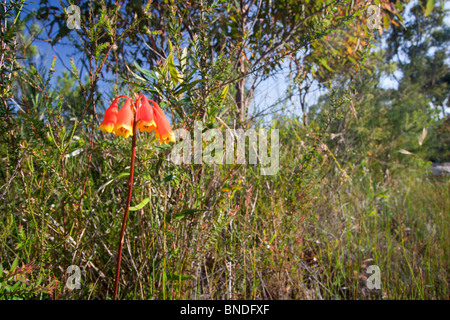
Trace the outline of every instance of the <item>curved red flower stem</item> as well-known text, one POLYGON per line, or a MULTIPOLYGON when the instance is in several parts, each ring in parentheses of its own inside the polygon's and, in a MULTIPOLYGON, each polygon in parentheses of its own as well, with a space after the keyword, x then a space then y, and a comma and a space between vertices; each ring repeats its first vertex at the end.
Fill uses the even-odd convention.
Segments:
POLYGON ((133 126, 132 144, 131 155, 131 160, 129 181, 129 185, 127 201, 124 215, 123 219, 121 232, 120 237, 118 253, 117 259, 116 276, 115 280, 114 297, 113 299, 116 300, 117 296, 119 279, 120 277, 120 271, 122 251, 127 218, 131 201, 133 182, 134 169, 135 157, 136 133, 137 116, 137 112, 134 113, 133 126))

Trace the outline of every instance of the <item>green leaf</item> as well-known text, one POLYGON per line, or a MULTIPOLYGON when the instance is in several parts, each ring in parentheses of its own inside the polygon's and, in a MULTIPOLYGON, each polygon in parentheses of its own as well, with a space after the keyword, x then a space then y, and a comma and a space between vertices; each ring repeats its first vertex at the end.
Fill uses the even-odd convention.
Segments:
POLYGON ((203 79, 198 79, 200 80, 196 80, 183 87, 182 87, 178 90, 174 92, 174 95, 177 96, 186 91, 191 89, 193 87, 198 83, 206 81, 203 79))
POLYGON ((357 64, 357 61, 353 58, 349 56, 348 57, 348 58, 352 63, 357 64))
POLYGON ((115 180, 119 179, 126 176, 128 176, 131 174, 128 172, 122 172, 124 173, 120 173, 116 178, 110 180, 101 186, 97 191, 97 193, 98 193, 103 190, 110 184, 115 180))
POLYGON ((188 209, 184 210, 180 213, 174 216, 174 219, 175 221, 181 219, 187 215, 193 214, 194 213, 203 211, 207 211, 208 210, 196 209, 188 209))
POLYGON ((17 256, 13 263, 11 267, 10 272, 13 272, 17 266, 18 264, 18 258, 17 256))
POLYGON ((436 1, 432 0, 428 0, 426 6, 425 15, 426 17, 429 16, 429 15, 432 11, 434 7, 434 2, 436 1))
POLYGON ((184 71, 186 66, 187 56, 187 47, 186 47, 181 51, 180 64, 180 66, 183 73, 184 71))
POLYGON ((226 97, 229 89, 229 85, 226 85, 222 91, 220 95, 221 102, 221 106, 223 104, 226 97))
POLYGON ((135 211, 139 210, 145 206, 150 200, 150 197, 148 197, 146 198, 140 202, 137 206, 131 207, 130 206, 129 211, 135 211))
POLYGON ((19 281, 17 282, 12 286, 11 291, 15 291, 19 286, 21 284, 19 281))
POLYGON ((124 173, 120 173, 116 178, 117 179, 119 179, 130 175, 130 173, 128 172, 122 172, 124 173))
POLYGON ((269 240, 269 245, 272 244, 272 243, 274 240, 277 234, 276 232, 272 237, 270 241, 269 240))
POLYGON ((170 54, 167 61, 168 65, 168 68, 174 84, 175 85, 180 82, 182 82, 180 73, 178 71, 175 66, 173 59, 173 54, 170 54))
POLYGON ((167 276, 166 274, 167 280, 175 281, 179 281, 179 280, 183 281, 188 280, 193 280, 194 278, 190 276, 182 275, 172 274, 168 274, 167 276))
POLYGON ((330 67, 328 65, 326 60, 325 59, 321 59, 320 61, 323 66, 327 69, 332 72, 334 72, 334 70, 330 67))
POLYGON ((121 78, 122 81, 129 84, 133 85, 136 88, 134 89, 139 89, 144 90, 157 94, 161 95, 158 91, 157 89, 145 86, 140 84, 136 82, 130 81, 124 78, 121 78))
POLYGON ((165 150, 171 147, 169 144, 165 144, 161 145, 155 146, 155 148, 163 150, 165 150))
POLYGON ((377 213, 377 212, 378 211, 374 210, 367 215, 370 216, 371 216, 377 213))
POLYGON ((390 20, 387 13, 384 16, 383 20, 385 29, 388 31, 389 31, 390 21, 390 20))
POLYGON ((166 176, 163 180, 162 182, 164 183, 169 182, 175 179, 176 177, 176 175, 175 175, 169 174, 171 175, 166 176))
POLYGON ((137 62, 135 61, 134 60, 134 65, 143 75, 147 76, 152 79, 157 80, 159 80, 158 79, 153 71, 150 71, 146 69, 141 68, 137 62))

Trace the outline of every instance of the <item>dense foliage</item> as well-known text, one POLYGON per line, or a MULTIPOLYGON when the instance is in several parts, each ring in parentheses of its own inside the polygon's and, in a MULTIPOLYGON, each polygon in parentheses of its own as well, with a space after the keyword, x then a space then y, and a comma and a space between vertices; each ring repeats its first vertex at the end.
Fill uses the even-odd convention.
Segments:
POLYGON ((119 295, 120 299, 449 299, 449 258, 450 192, 448 176, 432 176, 428 170, 432 162, 450 162, 450 131, 446 108, 450 107, 449 28, 443 1, 363 0, 261 0, 47 1, 6 0, 1 2, 0 47, 0 299, 112 299, 118 242, 130 174, 130 140, 98 131, 105 110, 118 95, 146 94, 159 103, 175 129, 183 128, 193 133, 195 121, 201 121, 205 129, 278 129, 280 145, 279 169, 275 175, 262 175, 260 164, 176 164, 169 160, 174 143, 159 145, 154 134, 137 134, 133 193, 124 244, 119 295), (281 77, 285 85, 274 103, 256 104, 261 86, 281 77), (381 289, 367 289, 369 265, 380 267, 381 289), (81 269, 81 287, 70 290, 71 273, 66 272, 71 264, 81 269), (70 28, 68 5, 80 7, 79 28, 70 28), (368 14, 376 6, 380 16, 368 14), (46 62, 47 54, 54 55, 51 64, 46 62), (385 86, 389 78, 395 85, 385 86))

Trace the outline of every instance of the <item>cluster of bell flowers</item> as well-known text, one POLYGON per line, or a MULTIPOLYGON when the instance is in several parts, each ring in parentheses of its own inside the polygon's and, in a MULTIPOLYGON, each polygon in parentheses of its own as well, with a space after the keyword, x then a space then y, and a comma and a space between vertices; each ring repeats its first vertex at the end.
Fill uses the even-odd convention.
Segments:
POLYGON ((175 142, 175 137, 168 120, 163 111, 155 101, 148 99, 143 95, 137 96, 136 101, 125 95, 122 95, 117 97, 105 112, 104 118, 98 129, 104 132, 113 133, 117 136, 120 135, 126 138, 133 135, 133 125, 134 121, 137 121, 136 128, 148 132, 155 131, 155 135, 160 138, 160 144, 171 142, 175 142), (118 109, 118 103, 121 98, 125 98, 126 100, 122 108, 118 109))

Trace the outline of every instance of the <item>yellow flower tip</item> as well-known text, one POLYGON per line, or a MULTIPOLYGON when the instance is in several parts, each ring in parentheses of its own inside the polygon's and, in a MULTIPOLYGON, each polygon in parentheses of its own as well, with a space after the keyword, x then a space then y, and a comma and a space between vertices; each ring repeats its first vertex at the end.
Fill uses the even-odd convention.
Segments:
POLYGON ((160 145, 165 144, 169 144, 167 143, 171 142, 175 143, 175 136, 173 132, 169 132, 165 133, 161 138, 160 136, 158 132, 159 131, 155 131, 155 136, 160 138, 160 145))
POLYGON ((156 130, 156 124, 153 120, 149 122, 147 121, 142 121, 142 120, 138 122, 137 127, 139 129, 142 131, 150 132, 154 130, 156 130))
POLYGON ((114 124, 101 124, 98 128, 98 130, 100 130, 104 132, 111 133, 114 129, 114 124))
POLYGON ((128 137, 133 135, 132 128, 131 126, 124 124, 119 124, 115 126, 113 131, 116 136, 122 135, 124 138, 128 138, 128 137))

